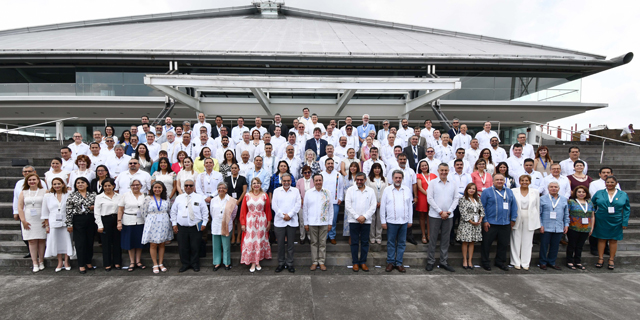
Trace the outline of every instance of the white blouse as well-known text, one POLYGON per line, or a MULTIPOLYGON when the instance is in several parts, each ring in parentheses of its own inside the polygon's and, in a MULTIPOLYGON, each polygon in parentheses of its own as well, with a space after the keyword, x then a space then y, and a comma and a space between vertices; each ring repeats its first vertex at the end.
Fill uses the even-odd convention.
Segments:
POLYGON ((53 179, 58 177, 62 179, 65 183, 68 183, 68 180, 70 172, 63 170, 59 173, 55 173, 51 170, 50 170, 45 173, 45 181, 47 185, 47 186, 51 186, 52 184, 51 185, 53 179))
POLYGON ((110 215, 117 214, 119 204, 123 196, 115 192, 113 196, 114 197, 110 198, 104 193, 103 193, 96 196, 94 207, 95 222, 99 229, 104 228, 101 217, 110 215))
POLYGON ((122 224, 126 226, 136 225, 140 225, 144 224, 145 220, 142 213, 142 207, 144 203, 145 198, 145 194, 141 194, 136 198, 131 190, 121 197, 118 206, 120 207, 124 207, 124 213, 122 219, 122 224))
MULTIPOLYGON (((228 201, 236 201, 227 194, 222 200, 218 195, 212 199, 210 203, 211 229, 212 235, 221 235, 221 227, 224 214, 224 209, 228 201)), ((237 213, 237 205, 232 212, 230 221, 228 223, 228 230, 231 231, 232 230, 233 222, 237 213)))
POLYGON ((59 202, 56 194, 50 193, 45 194, 43 199, 42 208, 41 219, 49 219, 49 225, 54 228, 66 227, 66 206, 67 198, 69 194, 62 194, 61 200, 59 202))
POLYGON ((80 170, 75 170, 70 173, 68 185, 71 190, 69 191, 71 192, 75 191, 74 186, 75 188, 75 180, 80 177, 84 177, 89 181, 89 185, 90 183, 96 176, 94 171, 90 169, 87 169, 81 173, 80 170))

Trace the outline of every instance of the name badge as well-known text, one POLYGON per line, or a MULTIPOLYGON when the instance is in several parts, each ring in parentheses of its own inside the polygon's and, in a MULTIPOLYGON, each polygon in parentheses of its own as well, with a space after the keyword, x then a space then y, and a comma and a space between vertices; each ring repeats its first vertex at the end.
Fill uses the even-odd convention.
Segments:
POLYGON ((550 213, 550 219, 557 219, 557 213, 553 211, 551 212, 550 213))
POLYGON ((615 208, 613 207, 608 207, 608 213, 611 214, 615 213, 615 208))
POLYGON ((474 215, 473 218, 474 223, 477 223, 479 220, 479 216, 478 215, 474 215))
POLYGON ((509 208, 509 204, 507 202, 503 202, 503 208, 504 210, 508 210, 509 208))
POLYGON ((232 198, 237 199, 238 197, 237 193, 235 192, 232 193, 232 198))
POLYGON ((194 202, 194 206, 199 206, 199 202, 194 202))
POLYGON ((589 223, 589 218, 582 218, 581 221, 583 225, 588 225, 589 223))
POLYGON ((38 216, 38 213, 36 209, 30 209, 30 215, 33 216, 38 216))
POLYGON ((182 216, 182 218, 188 218, 188 214, 185 212, 182 216))
POLYGON ((142 214, 141 210, 138 210, 136 214, 137 218, 142 218, 142 214))
POLYGON ((62 215, 60 209, 58 209, 58 213, 56 215, 56 221, 60 222, 61 220, 62 222, 62 215))

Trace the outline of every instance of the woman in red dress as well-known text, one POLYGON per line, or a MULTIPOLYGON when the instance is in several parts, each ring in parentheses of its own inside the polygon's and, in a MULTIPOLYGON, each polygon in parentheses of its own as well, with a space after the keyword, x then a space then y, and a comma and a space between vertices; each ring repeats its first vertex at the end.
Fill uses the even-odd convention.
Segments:
POLYGON ((424 244, 428 243, 429 235, 428 231, 429 227, 428 221, 426 218, 428 214, 429 208, 427 201, 427 191, 430 181, 437 178, 436 174, 430 173, 429 163, 425 160, 421 160, 418 164, 417 183, 418 194, 416 206, 416 211, 419 212, 420 220, 420 226, 422 234, 422 243, 424 244))
POLYGON ((251 180, 251 191, 245 195, 241 210, 240 221, 242 230, 244 234, 242 245, 241 258, 241 264, 251 265, 250 272, 255 272, 255 270, 261 270, 260 261, 264 259, 272 259, 270 244, 268 240, 268 236, 272 217, 269 198, 266 193, 262 191, 260 179, 256 177, 251 180))

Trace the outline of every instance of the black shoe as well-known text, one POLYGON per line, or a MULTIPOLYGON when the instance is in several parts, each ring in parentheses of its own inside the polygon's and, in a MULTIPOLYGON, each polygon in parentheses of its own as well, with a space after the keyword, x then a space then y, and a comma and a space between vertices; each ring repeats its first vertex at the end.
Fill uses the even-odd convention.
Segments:
POLYGON ((180 273, 182 273, 186 271, 191 267, 188 266, 183 266, 177 271, 180 273))
POLYGON ((86 269, 84 270, 79 270, 79 273, 82 274, 86 274, 86 269))
POLYGON ((427 264, 425 269, 428 271, 432 271, 434 267, 434 264, 427 264))
POLYGON ((214 266, 213 269, 213 271, 218 271, 221 267, 221 265, 217 265, 219 266, 214 266))
POLYGON ((491 267, 487 266, 482 266, 483 269, 487 271, 491 271, 491 267))
POLYGON ((504 271, 509 271, 509 269, 507 265, 501 265, 495 264, 495 266, 504 271))
POLYGON ((194 272, 199 272, 200 270, 200 268, 198 267, 193 267, 194 272))
POLYGON ((291 266, 287 268, 290 273, 295 273, 295 267, 293 266, 291 266))
POLYGON ((440 264, 439 267, 447 271, 451 272, 455 272, 455 269, 452 267, 448 265, 446 265, 440 264))
POLYGON ((302 244, 305 244, 307 240, 305 236, 305 238, 299 241, 301 242, 298 243, 302 244))
POLYGON ((31 258, 31 254, 29 253, 28 253, 24 256, 23 257, 24 259, 31 258))
POLYGON ((231 265, 227 266, 225 266, 225 270, 227 271, 231 269, 231 265))
POLYGON ((417 245, 417 241, 413 238, 407 238, 406 241, 414 245, 417 245))
POLYGON ((285 267, 284 265, 279 265, 275 270, 276 273, 279 273, 283 271, 285 267))

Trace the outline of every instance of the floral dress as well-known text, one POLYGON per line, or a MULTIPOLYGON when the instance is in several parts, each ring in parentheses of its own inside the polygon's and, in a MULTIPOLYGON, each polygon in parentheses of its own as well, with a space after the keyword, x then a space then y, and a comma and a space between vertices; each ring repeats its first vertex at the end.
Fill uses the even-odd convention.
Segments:
POLYGON ((474 220, 474 216, 477 216, 477 221, 481 221, 485 214, 483 207, 480 201, 475 201, 469 200, 462 196, 459 201, 460 220, 457 232, 456 239, 457 241, 466 242, 482 242, 481 225, 474 226, 468 220, 474 220))
POLYGON ((170 206, 168 200, 157 199, 153 196, 146 196, 142 208, 142 214, 145 220, 141 243, 143 244, 152 243, 160 244, 173 239, 173 234, 172 225, 169 216, 170 206))
POLYGON ((242 204, 240 219, 241 225, 245 226, 244 236, 242 241, 241 260, 241 264, 249 265, 253 263, 258 264, 262 259, 272 259, 270 244, 268 238, 267 226, 271 219, 271 213, 269 197, 264 192, 255 199, 252 194, 247 194, 242 204))

